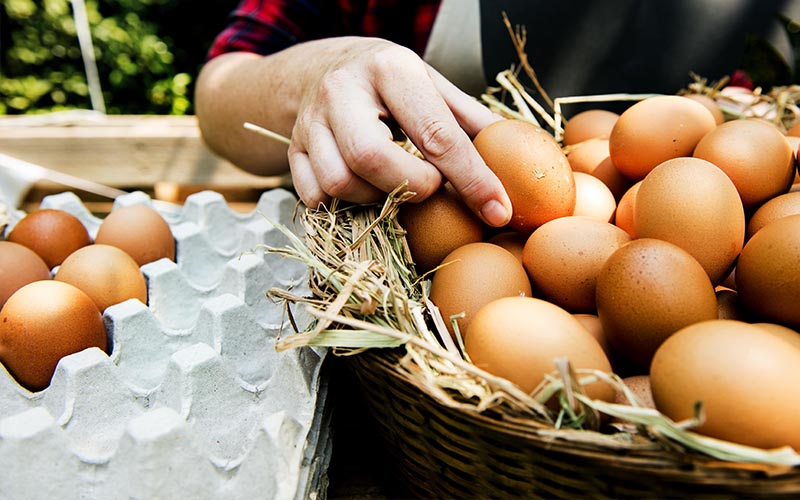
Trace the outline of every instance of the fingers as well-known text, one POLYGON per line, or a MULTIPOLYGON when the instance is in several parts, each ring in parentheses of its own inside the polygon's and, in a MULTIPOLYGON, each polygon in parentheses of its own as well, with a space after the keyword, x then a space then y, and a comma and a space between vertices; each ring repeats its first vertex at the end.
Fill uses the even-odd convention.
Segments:
POLYGON ((301 175, 301 185, 296 187, 301 198, 308 206, 315 206, 321 202, 326 203, 333 197, 357 203, 368 203, 378 201, 382 194, 381 190, 355 174, 342 157, 330 126, 326 122, 313 119, 298 134, 304 139, 301 143, 297 142, 290 155, 290 167, 301 175), (305 152, 301 148, 300 144, 305 144, 305 152))
POLYGON ((432 164, 451 182, 467 205, 487 223, 493 226, 504 226, 511 218, 511 204, 503 186, 496 176, 486 165, 474 147, 468 134, 456 118, 456 112, 470 132, 475 133, 495 118, 477 109, 480 105, 465 95, 460 97, 458 89, 440 84, 441 93, 434 80, 424 64, 408 65, 405 71, 391 71, 397 61, 386 61, 377 63, 378 68, 375 72, 375 87, 383 99, 389 111, 428 161, 432 164))

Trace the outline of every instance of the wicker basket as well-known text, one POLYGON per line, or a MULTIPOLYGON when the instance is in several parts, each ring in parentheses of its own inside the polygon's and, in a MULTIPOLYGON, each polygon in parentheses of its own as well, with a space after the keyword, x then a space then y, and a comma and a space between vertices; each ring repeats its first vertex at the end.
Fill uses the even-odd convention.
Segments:
POLYGON ((593 443, 559 439, 559 432, 520 422, 507 422, 500 419, 443 405, 396 367, 404 349, 374 349, 347 358, 346 364, 358 380, 366 403, 380 433, 389 461, 409 495, 420 498, 788 498, 800 498, 800 468, 776 469, 753 464, 738 464, 715 461, 698 455, 651 446, 610 448, 593 443))

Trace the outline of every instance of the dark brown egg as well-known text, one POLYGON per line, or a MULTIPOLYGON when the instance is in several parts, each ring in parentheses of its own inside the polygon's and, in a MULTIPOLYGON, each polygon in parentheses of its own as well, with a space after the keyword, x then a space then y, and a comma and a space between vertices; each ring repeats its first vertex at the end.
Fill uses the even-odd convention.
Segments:
POLYGON ((419 203, 406 203, 399 208, 398 220, 406 232, 406 239, 418 273, 422 274, 431 270, 438 265, 447 254, 459 247, 468 243, 481 241, 483 233, 483 224, 461 199, 450 183, 447 183, 432 195, 419 203))
POLYGON ((718 318, 717 302, 714 288, 707 274, 697 260, 684 250, 673 244, 659 239, 641 238, 625 244, 608 257, 597 278, 596 299, 597 311, 607 338, 614 349, 642 373, 646 373, 652 356, 660 344, 677 330, 694 322, 718 318))
POLYGON ((800 215, 791 215, 776 220, 766 225, 753 235, 744 247, 737 262, 735 277, 739 300, 746 308, 765 320, 782 324, 795 328, 800 328, 800 306, 797 301, 800 296, 800 215))
POLYGON ((12 229, 6 240, 21 244, 31 249, 41 257, 50 269, 60 264, 70 254, 79 248, 88 245, 92 242, 88 231, 80 220, 68 212, 56 209, 41 209, 30 213, 21 219, 12 229))

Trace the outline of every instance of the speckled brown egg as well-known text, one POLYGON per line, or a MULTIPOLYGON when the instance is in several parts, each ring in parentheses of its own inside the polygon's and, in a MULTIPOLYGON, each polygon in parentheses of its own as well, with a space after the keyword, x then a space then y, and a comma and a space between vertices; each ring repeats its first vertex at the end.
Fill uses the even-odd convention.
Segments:
POLYGON ((10 297, 0 312, 0 360, 19 384, 31 391, 40 391, 48 386, 59 360, 64 357, 90 347, 107 348, 107 335, 100 311, 88 295, 73 285, 54 280, 45 280, 31 283, 21 288, 10 297))
POLYGON ((736 287, 741 302, 746 308, 765 320, 800 328, 800 305, 797 300, 800 296, 800 215, 791 215, 776 220, 766 225, 753 235, 744 247, 739 257, 735 272, 736 287))
POLYGON ((678 157, 691 156, 697 144, 703 137, 717 126, 714 117, 706 107, 696 101, 673 95, 662 95, 648 98, 638 102, 627 109, 621 114, 609 137, 609 148, 612 161, 619 171, 634 182, 643 179, 653 168, 667 160, 678 157))
POLYGON ((482 129, 474 139, 474 145, 488 166, 499 178, 506 190, 511 201, 513 214, 508 226, 518 231, 530 233, 537 227, 552 219, 572 214, 575 206, 575 184, 571 167, 560 147, 549 133, 537 125, 518 119, 507 119, 494 122, 482 129))
POLYGON ((614 125, 619 117, 619 114, 608 110, 598 109, 589 109, 576 114, 568 120, 564 126, 563 137, 563 143, 566 145, 573 145, 594 138, 608 139, 614 125))
POLYGON ((633 405, 644 408, 655 408, 649 375, 635 375, 621 379, 632 395, 634 401, 631 401, 627 394, 621 390, 616 392, 614 402, 618 404, 633 405))
POLYGON ((497 245, 485 242, 477 242, 461 246, 446 256, 442 262, 443 266, 436 271, 431 281, 430 299, 439 309, 451 335, 455 334, 451 319, 453 315, 464 314, 462 318, 458 319, 459 331, 463 334, 467 329, 475 312, 485 304, 497 298, 511 296, 531 296, 530 281, 520 261, 513 254, 497 245))
POLYGON ((744 244, 745 226, 744 209, 735 186, 725 173, 709 162, 698 158, 683 157, 666 161, 651 171, 643 180, 637 192, 634 210, 634 230, 637 238, 656 238, 671 242, 689 252, 705 269, 714 285, 720 283, 729 273, 744 244))
POLYGON ((679 329, 696 322, 718 318, 715 290, 707 274, 697 260, 684 250, 674 244, 661 240, 649 238, 640 238, 627 243, 609 256, 597 277, 596 300, 598 314, 609 342, 631 365, 633 369, 639 368, 641 374, 646 372, 653 355, 660 344, 679 329))
POLYGON ((88 245, 92 242, 90 234, 81 221, 73 215, 65 211, 56 209, 40 209, 28 214, 16 223, 8 235, 7 240, 24 245, 38 254, 51 270, 59 264, 70 254, 79 248, 88 245))
POLYGON ((767 449, 789 446, 800 451, 800 426, 786 424, 795 421, 800 412, 800 386, 796 382, 800 377, 800 348, 761 327, 734 320, 716 320, 696 323, 681 329, 664 342, 655 354, 650 372, 653 395, 657 409, 675 421, 693 418, 696 403, 702 403, 704 421, 693 431, 724 440, 767 449))
POLYGON ((0 241, 0 309, 4 305, 7 299, 21 287, 35 281, 51 279, 51 273, 50 269, 41 257, 29 248, 20 244, 8 241, 0 241))
POLYGON ((83 291, 91 297, 101 312, 111 305, 117 304, 129 299, 136 299, 147 305, 147 287, 144 276, 135 260, 124 251, 114 246, 101 244, 94 244, 82 248, 74 252, 64 260, 55 275, 56 280, 72 284, 83 291))
POLYGON ((695 157, 707 160, 723 170, 736 186, 746 210, 754 209, 773 197, 787 192, 792 184, 795 176, 795 167, 793 150, 785 136, 775 127, 758 120, 732 120, 718 126, 699 141, 694 152, 695 157))
POLYGON ((446 183, 432 195, 419 203, 406 203, 401 206, 398 215, 398 220, 406 232, 406 240, 418 273, 421 274, 429 271, 436 267, 448 253, 465 244, 480 241, 483 236, 483 224, 466 205, 450 183, 446 183))
MULTIPOLYGON (((609 373, 611 369, 610 364, 597 340, 567 311, 547 301, 530 297, 505 297, 488 303, 476 312, 465 336, 465 347, 470 359, 477 367, 515 383, 525 392, 531 392, 543 381, 546 374, 556 371, 555 360, 559 358, 567 358, 574 369, 591 369, 609 373)), ((613 400, 614 390, 605 382, 599 381, 584 385, 588 397, 609 401, 613 400)))
POLYGON ((98 229, 94 243, 111 245, 120 248, 130 255, 136 261, 139 266, 164 258, 175 261, 176 243, 168 223, 155 209, 149 206, 139 204, 116 208, 104 218, 98 229))
POLYGON ((596 312, 595 291, 597 277, 607 258, 631 239, 625 231, 607 222, 584 216, 570 216, 556 219, 541 226, 532 233, 523 250, 523 264, 530 278, 535 295, 546 299, 571 312, 596 312))

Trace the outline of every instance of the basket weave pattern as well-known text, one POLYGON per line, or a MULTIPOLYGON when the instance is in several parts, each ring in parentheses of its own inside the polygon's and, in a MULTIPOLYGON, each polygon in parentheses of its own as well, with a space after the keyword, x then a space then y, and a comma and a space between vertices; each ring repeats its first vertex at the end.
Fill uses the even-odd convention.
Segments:
POLYGON ((558 431, 546 430, 520 422, 507 422, 500 419, 443 405, 426 392, 425 388, 396 369, 403 350, 374 349, 348 358, 347 364, 357 378, 367 404, 381 434, 387 454, 410 495, 420 498, 795 498, 800 498, 800 471, 796 468, 768 474, 763 468, 717 462, 698 455, 646 446, 614 449, 589 443, 559 440, 558 431))

